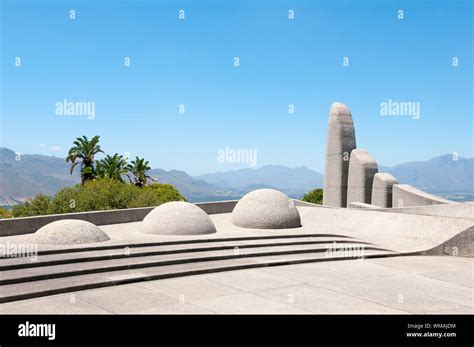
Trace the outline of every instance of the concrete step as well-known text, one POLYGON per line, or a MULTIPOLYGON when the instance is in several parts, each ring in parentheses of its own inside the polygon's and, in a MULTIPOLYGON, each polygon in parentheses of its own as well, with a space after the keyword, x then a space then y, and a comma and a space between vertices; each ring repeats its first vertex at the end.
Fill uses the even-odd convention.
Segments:
MULTIPOLYGON (((225 247, 219 250, 201 250, 197 252, 190 252, 186 249, 167 254, 152 255, 148 255, 140 257, 123 257, 112 259, 97 260, 92 258, 88 261, 74 262, 58 265, 50 265, 2 271, 0 279, 0 285, 43 280, 43 279, 75 276, 80 275, 139 268, 219 260, 254 257, 275 256, 280 256, 294 254, 324 253, 333 248, 333 243, 327 242, 323 244, 281 245, 271 245, 261 244, 256 247, 245 248, 225 247)), ((389 251, 365 244, 347 242, 343 243, 339 242, 336 246, 352 249, 360 249, 361 247, 365 250, 389 251)))
POLYGON ((203 243, 194 243, 187 245, 165 245, 134 247, 127 245, 121 248, 106 250, 98 250, 77 252, 40 255, 34 258, 30 257, 6 258, 0 260, 0 271, 46 266, 58 265, 81 262, 108 260, 115 259, 141 257, 159 255, 211 251, 228 250, 237 247, 240 249, 279 246, 317 245, 315 244, 329 245, 335 242, 338 244, 349 242, 364 245, 371 245, 369 243, 347 238, 340 238, 318 237, 309 237, 274 239, 223 241, 203 243))
MULTIPOLYGON (((272 232, 272 235, 259 236, 237 237, 211 238, 202 238, 166 241, 157 242, 135 243, 129 243, 127 244, 121 243, 105 245, 92 245, 90 246, 76 245, 60 248, 54 247, 54 249, 40 250, 37 255, 43 255, 67 253, 91 251, 97 251, 118 249, 122 249, 126 247, 132 248, 141 247, 164 246, 171 245, 185 245, 209 243, 219 242, 240 241, 265 240, 293 239, 313 237, 316 238, 335 238, 352 239, 354 238, 342 235, 330 234, 311 234, 307 233, 297 234, 280 234, 272 232)), ((0 260, 9 258, 0 256, 0 260)))
MULTIPOLYGON (((0 285, 0 303, 76 291, 136 282, 216 272, 263 267, 325 261, 338 261, 348 259, 355 259, 354 257, 340 256, 328 257, 325 252, 319 252, 279 254, 274 253, 266 255, 259 253, 259 255, 235 256, 229 259, 219 259, 146 267, 140 267, 135 270, 120 270, 65 277, 53 278, 4 285, 0 285)), ((369 258, 393 256, 398 254, 392 252, 366 249, 364 253, 364 258, 369 258)))

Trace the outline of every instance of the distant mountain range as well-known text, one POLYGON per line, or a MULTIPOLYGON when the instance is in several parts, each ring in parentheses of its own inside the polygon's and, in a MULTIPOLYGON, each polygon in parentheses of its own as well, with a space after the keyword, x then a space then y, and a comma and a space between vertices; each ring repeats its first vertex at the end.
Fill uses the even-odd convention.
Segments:
MULTIPOLYGON (((190 201, 209 201, 235 199, 254 189, 265 188, 272 188, 280 190, 292 197, 299 198, 305 193, 313 189, 323 187, 323 174, 304 167, 291 168, 278 165, 267 165, 260 168, 252 169, 244 169, 213 173, 192 177, 183 171, 155 169, 150 170, 149 174, 160 182, 172 184, 190 201)), ((6 148, 0 148, 0 205, 11 205, 40 193, 52 195, 61 188, 71 186, 80 182, 79 174, 77 170, 71 175, 69 171, 70 166, 64 159, 52 156, 24 154, 17 158, 14 151, 6 148)), ((474 196, 473 177, 474 158, 467 159, 460 157, 453 161, 452 155, 442 155, 427 161, 411 162, 402 164, 392 167, 379 166, 379 171, 391 173, 402 183, 410 184, 426 191, 446 195, 457 193, 466 193, 474 196)))
POLYGON ((60 158, 52 156, 22 154, 17 156, 15 152, 6 148, 0 148, 0 204, 4 205, 13 204, 17 201, 41 193, 52 195, 60 189, 71 186, 80 182, 80 178, 78 173, 70 174, 70 166, 66 163, 64 158, 60 158))
POLYGON ((232 171, 220 172, 202 175, 195 177, 205 181, 215 186, 226 188, 242 195, 252 190, 260 188, 272 188, 280 190, 293 197, 301 197, 301 195, 315 188, 319 188, 323 186, 323 174, 304 167, 291 168, 279 165, 267 165, 260 168, 254 169, 249 168, 232 171))
POLYGON ((226 200, 239 197, 237 196, 239 195, 224 187, 217 187, 201 179, 191 177, 185 171, 172 170, 168 171, 161 169, 152 169, 147 173, 161 183, 173 184, 189 201, 197 202, 198 201, 207 201, 226 200))
POLYGON ((398 179, 399 182, 413 185, 422 190, 434 193, 441 193, 469 192, 474 193, 474 178, 473 174, 474 158, 465 158, 461 157, 455 158, 450 154, 435 157, 427 161, 420 161, 404 163, 393 167, 389 167, 379 166, 379 172, 388 172, 398 179))

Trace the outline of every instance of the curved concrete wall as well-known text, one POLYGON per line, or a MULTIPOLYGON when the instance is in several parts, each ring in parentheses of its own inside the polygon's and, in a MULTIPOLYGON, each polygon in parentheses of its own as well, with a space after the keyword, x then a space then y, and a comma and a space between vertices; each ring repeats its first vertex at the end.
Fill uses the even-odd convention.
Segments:
POLYGON ((398 208, 384 209, 383 211, 398 213, 414 214, 436 216, 456 218, 463 218, 474 219, 474 202, 467 202, 463 203, 459 203, 441 204, 436 205, 416 206, 402 208, 398 208))
MULTIPOLYGON (((33 233, 43 226, 51 222, 64 219, 78 219, 90 222, 96 225, 103 225, 125 223, 142 221, 145 216, 155 208, 153 207, 145 207, 143 208, 138 208, 114 210, 73 213, 30 217, 3 219, 0 220, 0 236, 9 236, 23 234, 33 233)), ((213 202, 201 203, 194 204, 202 209, 208 214, 231 213, 238 200, 213 202)))
POLYGON ((466 230, 460 233, 436 247, 425 252, 423 254, 432 255, 445 255, 467 257, 474 258, 474 227, 471 227, 466 230))
POLYGON ((351 153, 349 165, 347 195, 347 203, 348 205, 355 202, 359 202, 371 204, 373 179, 378 170, 376 161, 372 157, 366 150, 360 149, 354 149, 351 153))
POLYGON ((371 204, 381 207, 386 208, 392 207, 392 195, 393 185, 398 183, 397 179, 391 175, 387 173, 376 173, 373 180, 372 191, 371 204))
POLYGON ((355 134, 351 111, 343 103, 334 103, 331 107, 329 117, 325 165, 324 183, 323 204, 328 206, 343 207, 347 207, 347 185, 349 162, 349 157, 352 150, 356 148, 356 143, 355 134))
POLYGON ((455 202, 437 196, 420 190, 410 185, 404 184, 397 184, 393 186, 392 206, 400 208, 404 207, 415 206, 420 206, 442 204, 450 204, 455 202))

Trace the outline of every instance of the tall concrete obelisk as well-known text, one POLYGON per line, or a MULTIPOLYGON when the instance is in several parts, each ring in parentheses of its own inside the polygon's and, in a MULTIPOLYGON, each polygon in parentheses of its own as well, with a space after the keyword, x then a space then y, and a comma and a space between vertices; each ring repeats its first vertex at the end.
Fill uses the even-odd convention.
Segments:
POLYGON ((329 115, 327 142, 325 164, 323 204, 328 206, 343 207, 347 207, 347 191, 349 162, 351 151, 356 148, 355 132, 351 112, 346 105, 337 102, 332 104, 329 115))

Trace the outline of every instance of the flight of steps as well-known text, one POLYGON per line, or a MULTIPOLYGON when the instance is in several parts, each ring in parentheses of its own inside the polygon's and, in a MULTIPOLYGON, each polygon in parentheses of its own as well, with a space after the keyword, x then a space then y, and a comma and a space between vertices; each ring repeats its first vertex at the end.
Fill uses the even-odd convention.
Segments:
POLYGON ((390 256, 397 255, 397 253, 351 238, 338 235, 320 234, 302 234, 298 235, 280 235, 189 240, 134 244, 126 244, 40 251, 36 258, 0 258, 0 303, 75 291, 148 280, 152 280, 215 272, 311 262, 390 256))

